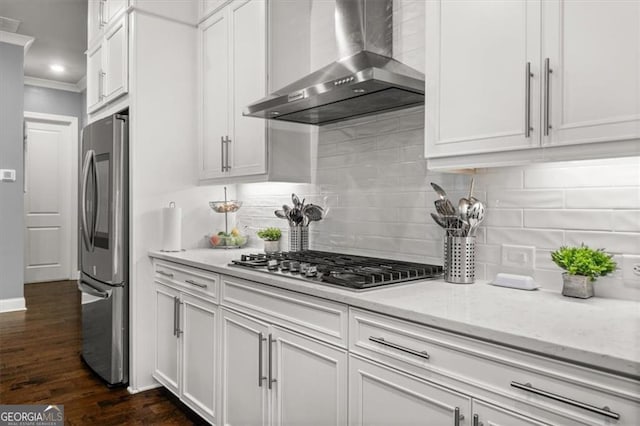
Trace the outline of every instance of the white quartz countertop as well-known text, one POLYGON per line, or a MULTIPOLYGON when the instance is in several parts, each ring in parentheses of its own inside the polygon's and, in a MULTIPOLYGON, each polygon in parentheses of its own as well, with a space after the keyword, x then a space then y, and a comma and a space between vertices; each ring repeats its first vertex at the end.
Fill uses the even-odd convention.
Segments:
POLYGON ((152 251, 148 255, 154 257, 324 298, 403 319, 526 350, 619 373, 628 376, 640 377, 640 302, 601 298, 579 299, 565 297, 558 293, 546 290, 527 291, 493 286, 482 280, 470 285, 457 285, 438 280, 417 281, 401 285, 359 292, 272 275, 228 265, 230 261, 249 251, 235 250, 198 249, 175 253, 152 251))

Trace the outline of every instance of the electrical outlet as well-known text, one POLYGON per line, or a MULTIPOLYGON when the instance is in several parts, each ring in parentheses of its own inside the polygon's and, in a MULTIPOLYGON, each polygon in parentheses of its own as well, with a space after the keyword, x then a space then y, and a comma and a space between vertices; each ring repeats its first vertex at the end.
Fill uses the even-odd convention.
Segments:
POLYGON ((535 258, 536 248, 533 246, 521 246, 502 244, 502 266, 529 269, 535 269, 535 258))
POLYGON ((635 263, 632 268, 633 274, 640 277, 640 263, 635 263))

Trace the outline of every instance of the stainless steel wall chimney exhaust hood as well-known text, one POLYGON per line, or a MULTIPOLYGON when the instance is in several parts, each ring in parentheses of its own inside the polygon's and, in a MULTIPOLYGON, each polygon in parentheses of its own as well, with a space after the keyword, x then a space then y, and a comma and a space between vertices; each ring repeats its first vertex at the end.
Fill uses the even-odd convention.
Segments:
POLYGON ((424 104, 424 74, 392 59, 392 4, 393 0, 336 0, 336 38, 341 59, 283 88, 245 108, 243 115, 268 119, 320 125, 367 115, 410 107, 424 104))

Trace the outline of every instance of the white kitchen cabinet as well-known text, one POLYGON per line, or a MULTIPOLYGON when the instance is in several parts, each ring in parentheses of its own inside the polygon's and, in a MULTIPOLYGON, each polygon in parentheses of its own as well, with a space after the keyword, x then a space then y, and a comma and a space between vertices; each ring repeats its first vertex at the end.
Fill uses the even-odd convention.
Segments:
POLYGON ((198 169, 201 180, 230 179, 240 182, 272 180, 280 181, 309 182, 311 173, 310 146, 315 130, 309 126, 274 122, 242 115, 244 108, 267 94, 267 89, 275 90, 303 76, 310 71, 308 46, 310 10, 308 2, 270 2, 263 0, 234 0, 221 7, 221 2, 212 2, 211 6, 215 12, 199 25, 198 49, 199 71, 198 119, 199 145, 198 169), (272 71, 267 88, 267 70, 269 66, 272 71))
POLYGON ((177 322, 176 313, 177 309, 176 306, 179 300, 179 292, 169 287, 156 283, 155 288, 155 342, 156 346, 155 351, 155 366, 153 375, 156 379, 175 394, 179 394, 179 366, 180 362, 179 341, 176 335, 177 322))
POLYGON ((156 265, 155 295, 156 329, 155 365, 153 377, 176 395, 187 405, 211 423, 216 424, 218 417, 219 395, 219 362, 218 309, 215 304, 193 294, 206 285, 195 269, 193 277, 176 276, 169 265, 160 263, 156 265), (170 286, 181 280, 194 289, 186 287, 184 291, 170 286))
POLYGON ((434 169, 487 167, 545 160, 558 160, 637 155, 637 144, 640 134, 640 3, 621 0, 584 2, 524 0, 520 1, 433 1, 426 4, 426 66, 425 153, 429 167, 434 169))
POLYGON ((86 103, 88 112, 92 112, 98 109, 102 105, 103 97, 103 91, 102 87, 103 81, 103 47, 102 43, 98 43, 87 51, 87 89, 86 93, 87 99, 86 103))
POLYGON ((266 381, 267 365, 265 341, 267 337, 269 327, 267 323, 260 321, 222 309, 222 329, 221 333, 222 361, 222 369, 225 373, 222 377, 222 393, 223 397, 222 410, 223 415, 222 424, 231 426, 252 425, 268 425, 268 385, 266 381))
POLYGON ((261 0, 235 0, 202 23, 199 28, 199 51, 201 76, 200 105, 200 159, 199 170, 201 179, 254 175, 266 173, 266 121, 242 116, 244 106, 266 95, 266 2, 261 0))
POLYGON ((471 401, 469 397, 409 375, 397 370, 351 355, 349 359, 350 413, 350 425, 419 425, 423 424, 444 425, 458 425, 467 420, 466 424, 470 424, 471 401))
POLYGON ((105 33, 103 45, 104 53, 104 79, 103 86, 104 102, 108 103, 120 96, 128 91, 128 57, 127 16, 120 19, 112 26, 105 33))
POLYGON ((128 92, 129 69, 128 58, 128 15, 125 14, 105 30, 103 35, 87 50, 87 112, 93 113, 128 92))
POLYGON ((265 321, 223 309, 222 320, 222 369, 225 373, 223 380, 223 424, 230 425, 294 425, 303 424, 323 426, 347 424, 347 355, 346 351, 273 325, 265 321))
POLYGON ((93 45, 103 34, 103 30, 109 27, 128 7, 128 0, 88 0, 88 45, 93 45))
POLYGON ((539 115, 540 1, 431 1, 426 3, 427 52, 426 59, 426 156, 430 157, 521 149, 536 146, 539 142, 539 115))
POLYGON ((551 146, 635 139, 640 137, 640 1, 608 0, 581 2, 556 0, 543 2, 543 59, 549 63, 549 91, 543 106, 543 125, 548 124, 548 134, 543 134, 542 145, 551 146))

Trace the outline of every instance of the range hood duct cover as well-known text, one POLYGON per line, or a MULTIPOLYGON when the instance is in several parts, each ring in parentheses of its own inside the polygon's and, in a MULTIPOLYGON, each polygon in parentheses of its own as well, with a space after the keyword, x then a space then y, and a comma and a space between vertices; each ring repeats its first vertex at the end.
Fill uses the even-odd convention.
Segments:
POLYGON ((336 0, 335 22, 337 43, 340 59, 246 107, 243 114, 247 116, 318 125, 424 104, 424 74, 397 61, 392 58, 393 35, 393 0, 336 0))

